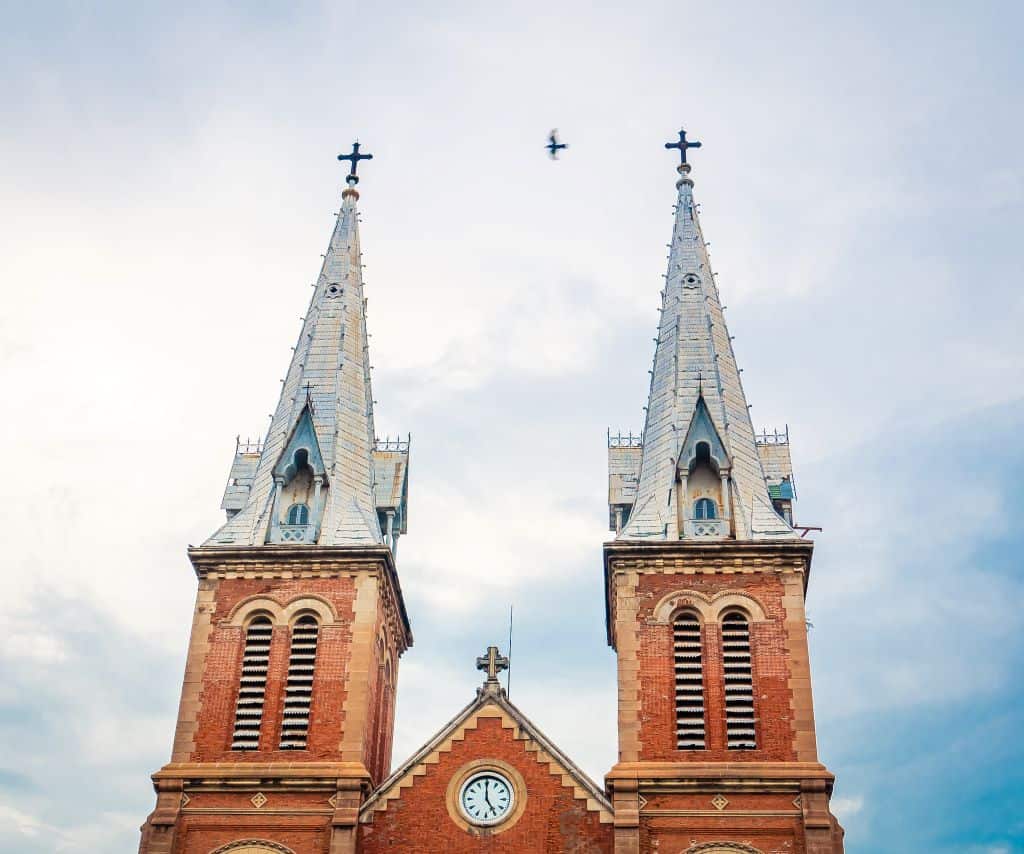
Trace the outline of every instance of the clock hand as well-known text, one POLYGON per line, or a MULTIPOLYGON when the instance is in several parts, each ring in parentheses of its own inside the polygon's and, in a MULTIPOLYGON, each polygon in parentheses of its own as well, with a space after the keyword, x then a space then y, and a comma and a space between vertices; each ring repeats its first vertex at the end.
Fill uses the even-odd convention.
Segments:
POLYGON ((488 796, 489 784, 485 782, 484 787, 484 799, 488 806, 491 810, 492 814, 496 814, 496 810, 491 803, 488 796))

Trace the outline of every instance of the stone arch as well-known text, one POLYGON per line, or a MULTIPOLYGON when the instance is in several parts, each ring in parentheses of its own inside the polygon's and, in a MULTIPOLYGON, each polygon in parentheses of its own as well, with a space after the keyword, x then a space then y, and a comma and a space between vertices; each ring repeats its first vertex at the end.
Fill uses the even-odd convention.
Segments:
POLYGON ((213 850, 210 854, 296 854, 293 850, 281 844, 265 840, 248 839, 229 843, 213 850))
POLYGON ((707 842, 691 846, 684 851, 683 854, 762 854, 761 850, 742 843, 726 842, 707 842))
POLYGON ((304 613, 315 614, 321 626, 336 624, 337 616, 332 605, 325 599, 314 594, 302 594, 290 600, 284 605, 274 599, 264 595, 257 595, 241 600, 231 611, 226 621, 228 625, 241 627, 257 613, 263 613, 270 617, 274 626, 288 626, 304 613))
POLYGON ((692 590, 678 590, 668 594, 661 599, 653 610, 653 617, 656 623, 664 625, 671 624, 676 614, 683 611, 689 611, 697 613, 701 622, 713 622, 715 618, 711 598, 700 592, 692 590))
POLYGON ((226 621, 228 625, 242 627, 254 616, 258 613, 262 613, 268 616, 274 625, 280 625, 284 622, 282 618, 282 608, 279 602, 266 596, 252 596, 240 601, 231 611, 226 621))
POLYGON ((320 626, 331 625, 337 622, 337 616, 332 605, 325 599, 314 594, 304 594, 289 601, 282 610, 282 615, 286 623, 293 624, 298 617, 308 613, 317 616, 320 626))
POLYGON ((711 602, 714 612, 713 620, 720 622, 725 611, 736 610, 743 612, 751 622, 766 622, 767 618, 765 608, 759 600, 750 594, 732 591, 723 591, 713 596, 711 602))

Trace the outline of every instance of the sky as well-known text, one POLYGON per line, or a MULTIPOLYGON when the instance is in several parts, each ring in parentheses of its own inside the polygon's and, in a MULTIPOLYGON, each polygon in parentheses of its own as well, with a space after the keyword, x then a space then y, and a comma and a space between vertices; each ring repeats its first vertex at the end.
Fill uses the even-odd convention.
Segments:
POLYGON ((0 850, 7 852, 130 852, 154 800, 148 776, 168 760, 196 584, 184 550, 213 532, 236 438, 265 431, 338 207, 344 169, 335 159, 357 136, 375 159, 359 168, 377 430, 412 434, 409 529, 398 562, 416 642, 401 662, 394 762, 401 762, 472 697, 479 678, 473 659, 490 643, 506 643, 509 605, 515 608, 511 699, 597 781, 615 762, 615 666, 604 636, 601 545, 607 533, 606 429, 640 431, 674 199, 674 154, 662 149, 682 124, 704 147, 691 154, 695 191, 756 427, 790 427, 800 521, 820 527, 807 602, 820 757, 837 776, 833 807, 847 831, 847 852, 1024 853, 1022 576, 1024 390, 1020 236, 1024 227, 1021 6, 1009 3, 555 3, 4 3, 0 43, 0 384, 3 388, 0 595, 0 850), (571 147, 554 163, 541 148, 552 126, 571 147))

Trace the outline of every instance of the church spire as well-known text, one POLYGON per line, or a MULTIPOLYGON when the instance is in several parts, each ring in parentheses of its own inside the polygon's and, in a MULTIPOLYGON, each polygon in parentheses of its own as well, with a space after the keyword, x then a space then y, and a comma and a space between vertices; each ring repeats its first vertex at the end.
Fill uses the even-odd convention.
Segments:
POLYGON ((693 182, 685 152, 702 144, 687 140, 685 131, 680 131, 678 142, 664 146, 680 150, 677 206, 655 354, 635 492, 618 535, 620 539, 666 540, 700 538, 766 539, 793 536, 792 528, 774 509, 765 478, 750 416, 693 197, 693 182))
POLYGON ((239 447, 223 505, 230 518, 204 545, 211 547, 283 543, 337 546, 394 544, 394 516, 404 517, 404 477, 408 443, 387 448, 391 474, 403 480, 397 507, 389 506, 390 495, 383 502, 385 511, 379 518, 375 482, 375 436, 360 249, 356 166, 373 155, 360 154, 357 142, 351 154, 338 157, 352 162, 341 207, 265 441, 260 448, 239 447), (398 466, 390 457, 402 456, 398 466))

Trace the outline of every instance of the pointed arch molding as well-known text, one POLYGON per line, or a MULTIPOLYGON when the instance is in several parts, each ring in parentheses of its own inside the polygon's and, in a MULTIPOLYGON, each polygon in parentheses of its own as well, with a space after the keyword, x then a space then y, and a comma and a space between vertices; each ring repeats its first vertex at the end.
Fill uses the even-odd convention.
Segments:
POLYGON ((319 596, 304 594, 282 603, 275 599, 267 596, 252 596, 242 600, 234 607, 226 620, 226 624, 241 627, 255 614, 260 613, 268 615, 274 625, 283 626, 289 625, 302 613, 312 613, 317 615, 321 626, 332 625, 338 621, 337 615, 330 602, 319 596))
POLYGON ((762 854, 761 850, 745 844, 730 842, 709 842, 697 844, 686 849, 682 854, 741 854, 762 854))
POLYGON ((214 849, 210 854, 296 854, 293 850, 283 845, 269 841, 254 839, 236 841, 214 849))
POLYGON ((668 625, 679 611, 687 609, 698 612, 703 622, 719 622, 724 612, 731 608, 736 608, 745 612, 752 622, 767 622, 766 611, 762 603, 755 597, 749 594, 733 591, 722 591, 710 597, 698 591, 690 590, 678 590, 665 595, 652 610, 655 623, 668 625))

